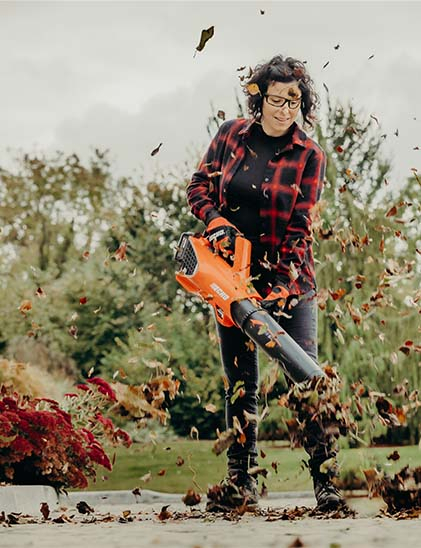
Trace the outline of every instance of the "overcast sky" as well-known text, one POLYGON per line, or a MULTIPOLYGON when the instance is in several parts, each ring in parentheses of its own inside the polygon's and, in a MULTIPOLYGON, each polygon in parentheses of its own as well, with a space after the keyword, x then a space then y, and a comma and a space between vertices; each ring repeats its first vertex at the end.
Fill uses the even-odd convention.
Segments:
POLYGON ((76 152, 85 158, 94 147, 110 148, 118 172, 130 175, 142 169, 148 174, 159 167, 181 165, 191 158, 193 150, 203 150, 207 144, 206 121, 211 112, 210 102, 235 118, 235 90, 240 91, 237 68, 266 60, 279 52, 305 61, 323 102, 326 96, 322 83, 327 85, 333 98, 350 101, 368 117, 372 114, 380 121, 382 133, 387 133, 384 151, 393 158, 395 182, 411 174, 410 168, 421 168, 421 141, 421 109, 419 100, 421 87, 421 2, 353 1, 201 2, 154 2, 0 2, 0 41, 1 61, 0 110, 0 165, 8 165, 14 149, 76 152), (215 34, 201 53, 194 54, 202 29, 215 25, 215 34), (160 153, 151 158, 150 153, 162 141, 160 153))

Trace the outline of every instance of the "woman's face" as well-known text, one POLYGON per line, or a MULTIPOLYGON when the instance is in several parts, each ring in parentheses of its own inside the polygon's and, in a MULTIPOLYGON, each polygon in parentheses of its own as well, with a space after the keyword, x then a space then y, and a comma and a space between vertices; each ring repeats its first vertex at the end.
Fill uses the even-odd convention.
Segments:
POLYGON ((286 134, 300 112, 301 99, 301 91, 296 80, 288 83, 276 82, 271 83, 268 87, 266 94, 263 99, 261 123, 266 134, 275 137, 286 134), (285 99, 290 100, 290 103, 286 102, 285 99))

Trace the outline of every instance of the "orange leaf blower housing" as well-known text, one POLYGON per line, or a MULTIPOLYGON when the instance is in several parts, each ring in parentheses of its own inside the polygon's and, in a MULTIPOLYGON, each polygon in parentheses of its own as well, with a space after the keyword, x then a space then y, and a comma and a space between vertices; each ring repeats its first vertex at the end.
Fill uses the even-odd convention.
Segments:
POLYGON ((204 236, 191 233, 182 233, 174 256, 178 266, 175 279, 188 291, 199 296, 214 308, 217 321, 227 327, 237 326, 271 357, 279 362, 286 375, 295 382, 304 382, 316 376, 323 376, 323 371, 306 353, 258 303, 263 299, 250 282, 250 265, 251 243, 243 237, 236 237, 233 265, 228 264, 221 256, 214 253, 210 243, 204 236))

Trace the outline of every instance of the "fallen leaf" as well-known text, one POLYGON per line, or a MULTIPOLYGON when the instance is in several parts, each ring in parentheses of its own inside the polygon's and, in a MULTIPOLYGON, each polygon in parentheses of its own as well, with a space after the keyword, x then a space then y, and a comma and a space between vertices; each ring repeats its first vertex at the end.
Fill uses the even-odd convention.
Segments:
POLYGON ((158 515, 158 519, 162 521, 164 521, 172 517, 172 513, 168 511, 168 509, 170 505, 166 505, 162 507, 160 512, 158 515))
POLYGON ((89 514, 94 513, 94 508, 90 507, 85 501, 81 501, 76 504, 76 508, 80 514, 89 514))
POLYGON ((43 517, 46 521, 49 517, 50 511, 49 506, 47 503, 43 502, 40 505, 40 511, 43 516, 43 517))

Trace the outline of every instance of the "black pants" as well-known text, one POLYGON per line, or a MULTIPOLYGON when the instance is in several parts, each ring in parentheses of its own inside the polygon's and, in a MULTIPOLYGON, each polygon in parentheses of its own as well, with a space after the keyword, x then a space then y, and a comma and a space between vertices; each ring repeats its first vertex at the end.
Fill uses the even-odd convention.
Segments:
MULTIPOLYGON (((245 426, 244 410, 253 414, 257 414, 258 408, 258 356, 257 349, 249 344, 250 339, 239 329, 235 327, 228 328, 221 325, 217 322, 217 331, 219 336, 221 357, 225 374, 228 380, 228 388, 226 392, 225 407, 227 428, 231 428, 233 424, 233 416, 237 417, 243 427, 246 438, 245 444, 235 443, 228 448, 228 466, 229 474, 245 473, 248 468, 257 465, 257 426, 255 422, 250 422, 245 426), (233 393, 237 381, 244 381, 245 396, 232 399, 233 393)), ((317 305, 316 294, 314 290, 299 297, 298 304, 289 308, 290 298, 284 310, 292 318, 287 318, 283 316, 274 318, 282 327, 317 363, 317 305)), ((306 432, 306 439, 305 448, 310 457, 309 465, 311 473, 314 475, 323 461, 336 455, 334 444, 328 435, 323 432, 317 424, 313 424, 306 432)))

